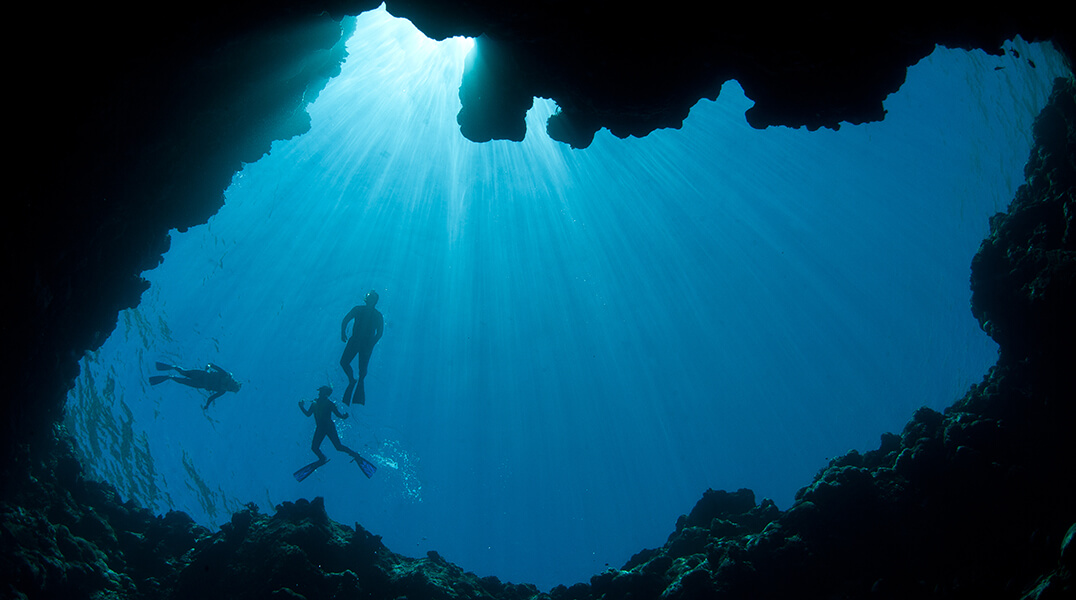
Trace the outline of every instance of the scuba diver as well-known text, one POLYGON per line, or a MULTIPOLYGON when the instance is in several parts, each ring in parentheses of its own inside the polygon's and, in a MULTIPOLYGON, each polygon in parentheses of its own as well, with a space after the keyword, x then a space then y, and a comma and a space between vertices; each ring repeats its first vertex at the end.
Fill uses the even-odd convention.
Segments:
POLYGON ((369 479, 375 473, 376 467, 353 450, 342 444, 339 438, 337 430, 332 418, 333 414, 342 419, 347 419, 348 415, 340 412, 335 404, 329 399, 332 389, 328 386, 321 386, 318 390, 318 396, 309 407, 304 406, 304 401, 299 401, 299 408, 307 416, 314 416, 316 427, 311 445, 311 449, 319 459, 303 467, 293 474, 296 480, 301 482, 317 469, 329 460, 319 448, 327 436, 338 451, 349 454, 369 479))
POLYGON ((364 380, 373 348, 383 334, 384 323, 382 314, 374 308, 379 298, 377 291, 371 291, 365 296, 364 305, 356 306, 345 315, 341 325, 341 338, 346 344, 339 363, 350 381, 342 399, 345 405, 351 405, 353 400, 360 405, 365 405, 364 380), (359 358, 359 374, 356 380, 350 363, 357 354, 359 358), (347 324, 354 319, 351 338, 347 338, 347 324))
POLYGON ((167 380, 171 380, 190 387, 214 392, 207 400, 203 409, 208 409, 211 403, 227 392, 238 392, 242 386, 230 373, 210 362, 205 369, 185 369, 157 361, 156 368, 161 371, 172 370, 176 371, 179 375, 158 375, 149 377, 149 383, 155 386, 167 380))

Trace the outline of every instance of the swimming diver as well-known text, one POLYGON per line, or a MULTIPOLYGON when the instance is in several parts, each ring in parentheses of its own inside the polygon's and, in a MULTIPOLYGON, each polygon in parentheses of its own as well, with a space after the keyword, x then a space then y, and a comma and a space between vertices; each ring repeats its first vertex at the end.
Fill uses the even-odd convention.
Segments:
POLYGON ((157 385, 169 379, 178 383, 195 388, 214 392, 207 400, 203 409, 208 409, 211 403, 227 392, 238 392, 242 386, 230 373, 210 362, 205 369, 184 369, 174 365, 157 362, 156 367, 159 371, 172 370, 177 371, 178 375, 159 375, 150 377, 148 382, 152 385, 157 385))
POLYGON ((342 399, 345 405, 351 405, 353 400, 360 405, 365 404, 364 380, 367 373, 368 364, 374 347, 383 334, 384 323, 382 314, 374 308, 380 296, 375 291, 371 291, 365 296, 364 305, 356 306, 345 315, 341 325, 341 338, 346 344, 339 363, 350 381, 342 399), (355 358, 357 353, 359 357, 359 375, 356 381, 350 362, 355 358), (354 319, 351 338, 347 338, 347 324, 354 319))
POLYGON ((311 445, 311 449, 319 459, 305 466, 294 473, 295 480, 302 481, 316 469, 329 460, 319 448, 327 436, 338 451, 349 454, 360 467, 367 477, 372 477, 376 467, 354 451, 341 443, 332 415, 345 419, 349 416, 340 412, 335 404, 329 399, 332 389, 327 386, 321 386, 318 390, 318 397, 309 407, 305 406, 303 401, 299 401, 299 408, 307 416, 314 416, 316 427, 311 445))

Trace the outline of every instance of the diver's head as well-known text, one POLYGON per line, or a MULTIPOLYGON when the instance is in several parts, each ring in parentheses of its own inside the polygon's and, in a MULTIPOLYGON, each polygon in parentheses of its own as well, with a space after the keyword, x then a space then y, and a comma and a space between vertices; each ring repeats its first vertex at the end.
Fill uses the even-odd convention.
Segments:
POLYGON ((241 383, 233 378, 229 378, 228 382, 226 384, 228 388, 228 391, 237 392, 241 389, 241 383))
POLYGON ((371 307, 375 306, 379 299, 379 296, 376 291, 371 290, 365 297, 365 303, 371 307))
POLYGON ((318 388, 319 396, 320 397, 328 398, 333 391, 331 387, 327 385, 324 385, 318 388))

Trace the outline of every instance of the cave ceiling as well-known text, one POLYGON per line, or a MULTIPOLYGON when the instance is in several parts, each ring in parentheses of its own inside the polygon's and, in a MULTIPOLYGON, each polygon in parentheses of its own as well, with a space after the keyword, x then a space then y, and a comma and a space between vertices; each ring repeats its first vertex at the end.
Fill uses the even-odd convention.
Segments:
MULTIPOLYGON (((20 29, 22 52, 9 54, 9 93, 16 111, 8 132, 17 149, 3 240, 11 318, 5 321, 4 366, 14 383, 4 403, 5 454, 32 437, 50 438, 84 353, 99 346, 115 326, 118 311, 136 305, 147 285, 140 274, 159 263, 168 246, 168 231, 203 223, 223 204, 223 192, 241 166, 267 152, 272 141, 303 133, 307 90, 323 85, 338 69, 347 32, 340 19, 378 7, 378 1, 276 2, 189 2, 159 11, 133 11, 128 4, 70 5, 49 13, 40 5, 9 8, 9 22, 20 29), (238 93, 234 88, 255 75, 276 83, 277 98, 238 93), (305 68, 281 74, 296 63, 303 56, 305 68)), ((473 141, 523 138, 523 118, 534 97, 552 98, 560 109, 547 124, 550 137, 583 149, 603 127, 618 137, 643 136, 656 129, 679 127, 700 98, 716 98, 725 82, 735 80, 754 104, 744 117, 752 126, 835 127, 885 118, 883 100, 903 84, 907 68, 941 45, 1001 54, 1008 39, 1051 40, 1070 57, 1070 32, 1055 14, 1022 3, 975 13, 949 8, 791 6, 749 3, 734 8, 671 0, 653 9, 627 3, 388 0, 388 12, 410 20, 429 37, 475 36, 478 53, 470 60, 461 83, 460 133, 473 141)))

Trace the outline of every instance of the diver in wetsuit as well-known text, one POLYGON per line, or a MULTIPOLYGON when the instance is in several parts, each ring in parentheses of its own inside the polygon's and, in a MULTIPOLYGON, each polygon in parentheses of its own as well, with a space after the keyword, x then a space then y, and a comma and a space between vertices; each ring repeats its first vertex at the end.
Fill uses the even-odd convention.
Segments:
POLYGON ((332 418, 333 414, 342 419, 347 419, 348 415, 340 412, 335 404, 329 399, 332 389, 327 386, 323 386, 318 389, 319 396, 309 407, 305 406, 303 401, 299 401, 299 408, 307 416, 314 416, 316 427, 311 445, 311 449, 319 459, 301 468, 293 474, 294 478, 301 482, 318 468, 329 460, 319 448, 327 436, 338 451, 349 454, 368 478, 373 476, 376 467, 353 450, 342 444, 332 418))
POLYGON ((150 376, 149 381, 150 385, 157 385, 167 380, 171 380, 190 387, 214 392, 207 400, 203 408, 208 409, 211 403, 227 392, 238 392, 242 386, 230 373, 210 362, 205 369, 184 369, 174 365, 157 362, 156 367, 160 371, 173 370, 177 372, 179 376, 169 375, 150 376))
POLYGON ((327 386, 323 386, 318 389, 319 394, 309 407, 304 406, 304 401, 299 401, 299 407, 306 416, 314 416, 316 427, 311 448, 318 457, 320 462, 324 464, 328 459, 319 448, 327 436, 338 451, 344 452, 355 458, 360 458, 357 452, 343 445, 339 438, 335 424, 332 419, 333 414, 342 419, 347 419, 348 415, 340 412, 335 404, 328 398, 332 390, 327 386))
POLYGON ((345 405, 350 405, 353 401, 360 405, 365 404, 364 379, 367 373, 368 364, 374 347, 383 334, 384 323, 382 314, 374 308, 380 296, 375 291, 371 291, 365 296, 364 305, 356 306, 344 316, 341 326, 341 338, 346 344, 339 363, 350 381, 342 399, 345 405), (357 380, 350 364, 357 354, 359 358, 359 374, 357 380), (347 324, 353 319, 354 323, 350 340, 347 335, 347 324))

